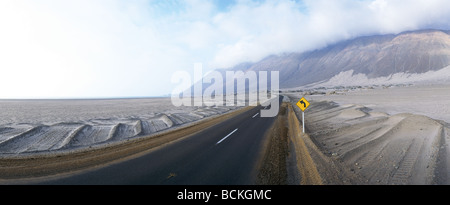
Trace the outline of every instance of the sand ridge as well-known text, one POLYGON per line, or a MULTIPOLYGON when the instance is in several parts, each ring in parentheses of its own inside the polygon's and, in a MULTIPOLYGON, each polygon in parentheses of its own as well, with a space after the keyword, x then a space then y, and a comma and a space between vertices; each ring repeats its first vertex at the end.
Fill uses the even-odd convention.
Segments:
POLYGON ((111 143, 159 133, 166 130, 175 129, 183 125, 190 124, 206 118, 219 115, 238 109, 238 106, 228 106, 176 107, 172 105, 169 98, 148 99, 68 100, 0 100, 0 111, 2 115, 0 122, 0 155, 5 156, 71 150, 111 143))
MULTIPOLYGON (((330 162, 318 165, 321 176, 328 176, 323 180, 329 184, 340 184, 344 183, 359 184, 447 184, 447 169, 446 148, 447 144, 445 140, 449 137, 449 126, 444 122, 432 119, 426 116, 407 113, 403 113, 392 115, 380 112, 374 112, 365 106, 354 104, 340 105, 332 101, 312 101, 311 105, 306 112, 306 127, 311 139, 323 155, 342 169, 339 177, 329 175, 323 168, 333 166, 330 162)), ((298 97, 291 96, 293 108, 298 97)), ((315 162, 324 161, 316 156, 315 162)), ((296 111, 298 116, 301 112, 297 107, 296 111)))
POLYGON ((225 120, 254 108, 252 107, 244 107, 222 115, 209 117, 191 124, 186 124, 175 129, 171 130, 165 130, 153 135, 135 138, 119 141, 109 144, 104 144, 90 148, 78 149, 69 152, 65 151, 58 151, 16 155, 0 157, 0 184, 24 184, 35 183, 53 178, 57 178, 98 168, 137 157, 176 141, 185 138, 225 120))

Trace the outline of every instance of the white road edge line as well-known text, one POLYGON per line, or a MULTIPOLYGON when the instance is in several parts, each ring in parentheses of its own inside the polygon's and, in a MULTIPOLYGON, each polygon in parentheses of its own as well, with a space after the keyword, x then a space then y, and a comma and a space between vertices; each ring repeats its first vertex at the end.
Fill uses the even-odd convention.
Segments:
POLYGON ((255 114, 252 118, 255 118, 259 113, 259 112, 255 114))
POLYGON ((231 135, 239 129, 237 127, 235 130, 230 133, 226 136, 216 143, 216 145, 220 143, 231 135))

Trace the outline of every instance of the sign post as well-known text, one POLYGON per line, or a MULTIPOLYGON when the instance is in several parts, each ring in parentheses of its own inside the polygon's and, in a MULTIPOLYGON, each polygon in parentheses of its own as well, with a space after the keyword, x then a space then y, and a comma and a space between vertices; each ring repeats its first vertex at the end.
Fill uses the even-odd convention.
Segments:
POLYGON ((303 129, 303 133, 305 133, 305 122, 304 111, 309 107, 310 103, 303 97, 295 104, 302 110, 302 121, 303 129))
POLYGON ((302 112, 302 123, 303 133, 305 133, 305 122, 304 117, 305 119, 304 114, 304 112, 302 112))

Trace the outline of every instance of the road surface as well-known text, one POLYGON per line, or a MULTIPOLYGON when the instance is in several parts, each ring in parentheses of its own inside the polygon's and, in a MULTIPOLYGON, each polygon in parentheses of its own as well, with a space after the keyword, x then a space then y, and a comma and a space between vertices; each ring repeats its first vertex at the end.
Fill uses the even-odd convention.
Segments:
POLYGON ((275 118, 260 118, 261 105, 249 110, 189 137, 162 146, 144 155, 104 167, 63 178, 43 182, 39 184, 78 184, 113 185, 117 184, 124 185, 130 184, 135 185, 147 184, 152 185, 251 185, 255 183, 258 164, 263 155, 264 135, 274 122, 275 118))

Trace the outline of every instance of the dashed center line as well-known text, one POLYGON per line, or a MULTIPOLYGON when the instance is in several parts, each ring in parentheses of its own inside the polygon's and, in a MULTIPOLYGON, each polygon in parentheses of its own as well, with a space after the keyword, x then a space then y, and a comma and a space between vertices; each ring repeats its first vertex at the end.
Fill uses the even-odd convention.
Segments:
POLYGON ((257 113, 251 118, 255 118, 259 113, 257 113))
POLYGON ((216 145, 220 143, 231 135, 238 130, 237 128, 234 130, 226 136, 216 143, 216 145))

